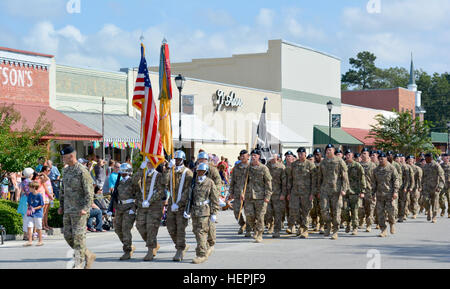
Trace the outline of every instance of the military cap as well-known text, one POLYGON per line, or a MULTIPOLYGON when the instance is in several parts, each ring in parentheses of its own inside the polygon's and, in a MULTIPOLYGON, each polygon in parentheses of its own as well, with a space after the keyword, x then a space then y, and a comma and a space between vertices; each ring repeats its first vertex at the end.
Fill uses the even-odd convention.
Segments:
POLYGON ((74 152, 75 151, 73 147, 72 146, 68 146, 66 147, 60 152, 62 156, 70 154, 74 152))
POLYGON ((245 149, 244 149, 240 151, 239 155, 247 154, 249 152, 245 149))
POLYGON ((381 150, 377 150, 376 152, 378 155, 382 153, 382 151, 381 150))
POLYGON ((338 148, 335 152, 335 155, 339 154, 337 153, 341 153, 343 152, 339 149, 338 148))
POLYGON ((326 150, 329 148, 334 148, 334 145, 333 144, 329 144, 325 147, 325 151, 326 150))
POLYGON ((433 156, 432 153, 427 153, 426 152, 425 157, 432 157, 433 156))
POLYGON ((251 154, 257 154, 261 156, 261 151, 257 149, 253 149, 251 152, 251 154))
POLYGON ((349 149, 347 149, 344 154, 345 155, 350 154, 348 153, 352 153, 353 152, 349 149))
POLYGON ((290 155, 293 156, 295 155, 291 152, 293 151, 289 151, 285 153, 285 157, 286 156, 290 155))
POLYGON ((387 155, 383 152, 382 152, 378 155, 379 159, 381 157, 387 157, 387 155))
POLYGON ((412 159, 414 159, 414 156, 413 155, 409 155, 405 157, 405 160, 412 159))
POLYGON ((394 153, 394 158, 398 158, 401 157, 401 154, 397 153, 395 155, 394 153))
POLYGON ((361 155, 363 152, 367 152, 371 153, 373 152, 369 151, 370 150, 366 147, 364 147, 361 151, 361 155))
POLYGON ((395 154, 393 152, 389 150, 386 154, 386 156, 389 156, 395 154))
POLYGON ((301 147, 297 149, 298 154, 300 152, 306 152, 306 149, 303 147, 301 147))
POLYGON ((319 154, 321 153, 321 149, 320 148, 316 148, 313 153, 314 155, 319 154))
POLYGON ((354 158, 359 158, 360 156, 360 154, 359 153, 355 153, 354 156, 354 158))
POLYGON ((420 161, 421 162, 425 161, 425 159, 423 158, 421 158, 420 161))
POLYGON ((307 159, 309 159, 313 158, 313 154, 309 154, 307 157, 307 159))

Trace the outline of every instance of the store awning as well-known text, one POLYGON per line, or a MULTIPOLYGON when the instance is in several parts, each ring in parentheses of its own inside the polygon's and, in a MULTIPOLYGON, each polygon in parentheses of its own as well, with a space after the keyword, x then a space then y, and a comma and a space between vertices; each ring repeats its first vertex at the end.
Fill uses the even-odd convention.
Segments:
MULTIPOLYGON (((213 142, 219 142, 223 143, 228 141, 225 136, 212 127, 209 126, 200 119, 194 115, 186 114, 182 114, 182 141, 213 142)), ((179 120, 178 113, 172 114, 172 133, 174 141, 178 141, 179 137, 179 120)))
POLYGON ((431 132, 431 135, 432 143, 447 143, 448 141, 448 135, 447 133, 431 132))
MULTIPOLYGON (((291 145, 295 146, 300 145, 306 145, 310 142, 306 138, 298 134, 285 125, 279 121, 266 120, 267 126, 267 130, 269 137, 268 141, 272 144, 276 144, 291 145)), ((253 131, 255 135, 259 121, 253 121, 253 131)))
POLYGON ((375 144, 375 140, 374 138, 369 136, 369 134, 370 130, 366 129, 352 128, 344 128, 343 126, 342 130, 344 130, 344 131, 363 143, 364 145, 369 146, 374 146, 375 144))
MULTIPOLYGON (((13 130, 20 131, 22 127, 22 121, 25 121, 26 128, 32 128, 40 116, 41 111, 45 111, 45 119, 53 123, 53 131, 48 135, 41 138, 45 140, 53 139, 57 140, 88 141, 97 141, 102 139, 101 133, 100 134, 81 123, 45 105, 37 104, 13 104, 15 110, 16 110, 21 114, 22 120, 20 123, 12 127, 13 130)), ((0 105, 9 105, 13 103, 0 102, 0 105)))
MULTIPOLYGON (((104 134, 105 142, 140 142, 140 122, 141 121, 127 115, 105 114, 104 117, 104 134)), ((98 113, 75 112, 69 111, 60 111, 65 115, 83 124, 101 134, 102 132, 102 115, 98 113)))
MULTIPOLYGON (((333 144, 338 144, 359 145, 363 145, 363 143, 357 139, 340 128, 332 128, 331 135, 331 139, 333 144)), ((329 127, 325 126, 315 125, 314 128, 314 145, 321 145, 328 144, 329 140, 329 127)))

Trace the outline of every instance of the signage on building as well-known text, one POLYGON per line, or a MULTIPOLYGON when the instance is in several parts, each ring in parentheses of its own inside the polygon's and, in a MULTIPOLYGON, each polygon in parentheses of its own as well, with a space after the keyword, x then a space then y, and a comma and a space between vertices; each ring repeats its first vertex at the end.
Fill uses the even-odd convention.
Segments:
POLYGON ((332 127, 335 128, 340 128, 341 126, 341 114, 332 114, 332 127))
POLYGON ((217 107, 217 111, 219 111, 222 107, 223 106, 232 108, 237 107, 242 107, 243 103, 242 99, 236 97, 236 94, 232 91, 227 95, 226 96, 225 92, 220 89, 216 91, 217 101, 216 100, 217 107))

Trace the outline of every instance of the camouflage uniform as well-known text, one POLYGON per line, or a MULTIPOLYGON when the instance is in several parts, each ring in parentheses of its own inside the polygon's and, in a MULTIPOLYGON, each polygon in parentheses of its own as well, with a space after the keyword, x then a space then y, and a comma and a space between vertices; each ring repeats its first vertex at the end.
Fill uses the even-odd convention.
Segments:
POLYGON ((323 229, 324 223, 323 218, 321 214, 320 205, 320 200, 319 196, 320 190, 320 186, 318 183, 318 179, 319 169, 320 163, 315 163, 314 177, 315 181, 313 188, 313 206, 311 210, 310 216, 312 220, 312 226, 316 228, 319 224, 323 229))
POLYGON ((276 162, 275 163, 269 162, 267 165, 268 169, 272 178, 272 190, 273 194, 267 207, 267 212, 265 216, 266 223, 273 221, 273 230, 275 234, 279 233, 281 229, 282 221, 285 209, 285 200, 280 200, 280 196, 286 197, 286 176, 285 167, 282 163, 276 162))
MULTIPOLYGON (((398 177, 399 184, 399 188, 401 188, 403 183, 402 177, 403 173, 402 172, 402 168, 401 166, 398 162, 394 161, 393 160, 391 164, 395 167, 398 177)), ((394 200, 394 201, 396 205, 397 210, 396 211, 396 218, 398 218, 398 204, 399 200, 398 199, 394 200)))
POLYGON ((361 226, 363 221, 365 216, 366 227, 370 231, 371 226, 374 222, 374 213, 376 202, 372 197, 371 193, 367 193, 372 191, 373 177, 373 170, 378 166, 374 162, 370 161, 366 162, 360 162, 361 165, 364 169, 366 181, 366 185, 367 189, 363 200, 362 201, 362 205, 359 211, 359 222, 361 226))
MULTIPOLYGON (((173 184, 173 195, 168 201, 168 207, 167 218, 166 223, 167 229, 175 245, 177 252, 186 250, 186 228, 188 224, 188 219, 184 218, 183 214, 188 201, 190 189, 192 184, 193 172, 188 168, 183 166, 175 170, 175 180, 173 184), (185 171, 184 185, 183 185, 180 196, 178 196, 179 186, 181 182, 182 176, 185 171), (175 211, 172 211, 172 204, 175 202, 179 208, 175 211), (177 203, 178 197, 180 199, 177 203)), ((172 178, 172 170, 169 171, 170 178, 172 178)))
POLYGON ((413 190, 414 184, 414 172, 412 168, 408 165, 403 163, 401 163, 402 173, 402 179, 403 181, 399 191, 399 221, 402 222, 407 216, 409 214, 408 209, 410 201, 410 199, 409 192, 413 190))
POLYGON ((238 221, 239 211, 241 207, 241 202, 240 197, 242 193, 246 179, 247 173, 249 167, 249 163, 245 164, 241 162, 234 167, 231 176, 230 186, 229 191, 230 197, 234 199, 233 204, 233 209, 235 217, 239 224, 242 230, 246 227, 247 231, 250 235, 251 229, 249 225, 246 226, 246 222, 242 213, 238 221))
POLYGON ((257 240, 262 237, 264 229, 264 218, 267 208, 267 203, 264 201, 265 199, 270 201, 272 193, 272 178, 268 168, 260 163, 255 166, 250 165, 248 182, 245 194, 245 212, 248 222, 254 230, 255 234, 255 239, 257 240))
POLYGON ((445 179, 444 172, 440 165, 433 160, 431 162, 426 164, 423 169, 423 196, 424 206, 428 216, 428 220, 432 219, 431 218, 431 214, 432 212, 433 222, 437 221, 435 219, 438 213, 439 203, 439 195, 440 191, 444 188, 445 183, 445 179))
POLYGON ((397 205, 393 198, 393 194, 398 194, 399 187, 399 176, 396 169, 393 165, 388 163, 385 167, 378 165, 373 172, 373 194, 376 194, 376 198, 377 202, 376 207, 380 229, 382 230, 382 234, 385 236, 387 227, 386 222, 386 214, 392 229, 396 221, 397 209, 397 205))
POLYGON ((445 181, 445 185, 443 190, 442 191, 441 190, 439 204, 440 202, 440 207, 442 211, 441 215, 443 216, 445 212, 446 202, 447 200, 447 212, 450 219, 450 162, 448 163, 442 163, 441 166, 444 171, 445 181))
MULTIPOLYGON (((209 170, 207 174, 207 177, 211 179, 214 183, 216 187, 216 190, 217 198, 219 198, 222 187, 224 185, 221 177, 217 168, 214 164, 210 163, 209 166, 209 170)), ((210 228, 208 232, 208 243, 211 247, 215 245, 216 237, 216 226, 215 222, 210 222, 210 228)))
MULTIPOLYGON (((290 211, 289 207, 290 205, 290 201, 286 199, 285 200, 285 209, 283 219, 283 223, 285 218, 287 221, 287 223, 288 231, 295 226, 295 219, 293 223, 293 219, 290 216, 290 211)), ((285 172, 286 178, 287 180, 287 174, 286 176, 287 171, 292 165, 292 163, 288 164, 286 164, 285 168, 285 172)))
POLYGON ((366 191, 366 180, 364 168, 363 169, 362 165, 355 161, 353 162, 347 165, 348 172, 349 188, 346 192, 345 199, 346 199, 347 207, 344 211, 346 220, 349 228, 351 223, 353 230, 357 230, 358 224, 358 212, 361 201, 360 194, 364 194, 366 191))
POLYGON ((418 214, 419 209, 419 205, 418 200, 419 202, 420 193, 422 190, 422 182, 423 172, 421 168, 416 165, 411 166, 414 172, 414 186, 410 194, 410 205, 409 209, 413 215, 414 216, 418 214))
POLYGON ((124 253, 132 251, 132 236, 131 231, 133 227, 136 217, 136 193, 133 189, 133 180, 130 176, 125 182, 121 179, 117 188, 118 198, 118 202, 115 208, 115 213, 114 224, 115 232, 118 236, 123 245, 123 249, 124 253))
POLYGON ((136 226, 142 238, 145 242, 149 252, 146 257, 150 258, 146 260, 151 260, 150 251, 157 248, 157 236, 163 213, 164 201, 166 194, 165 190, 168 188, 169 174, 166 172, 160 173, 155 170, 151 172, 146 169, 147 175, 145 182, 145 189, 142 190, 144 179, 144 170, 138 171, 133 177, 134 190, 136 194, 137 207, 136 226), (150 205, 147 209, 143 207, 144 196, 143 193, 145 193, 145 199, 147 199, 150 193, 151 181, 155 173, 157 173, 153 190, 153 194, 149 201, 150 205))
POLYGON ((335 156, 332 159, 324 158, 320 164, 318 175, 318 183, 320 187, 320 206, 323 219, 327 226, 325 236, 329 235, 331 228, 333 231, 333 239, 337 238, 337 233, 339 229, 341 218, 341 211, 343 203, 342 198, 341 191, 345 192, 349 189, 349 185, 347 167, 345 163, 342 159, 335 156), (332 223, 333 228, 330 227, 332 223))
POLYGON ((77 162, 74 166, 69 166, 63 170, 63 176, 60 197, 60 206, 63 210, 63 225, 64 237, 69 246, 74 250, 74 254, 75 268, 81 268, 83 262, 92 254, 86 247, 86 226, 93 200, 94 193, 93 180, 89 172, 84 166, 77 162), (81 209, 85 211, 86 215, 80 216, 81 209))
POLYGON ((197 177, 195 187, 192 194, 192 220, 193 232, 195 235, 197 243, 196 252, 196 257, 207 257, 208 246, 209 248, 208 232, 211 227, 210 215, 217 215, 220 208, 217 187, 211 179, 207 178, 201 183, 200 183, 197 177))
POLYGON ((292 222, 297 221, 300 225, 301 230, 298 235, 308 231, 308 217, 312 208, 312 199, 314 194, 315 184, 315 174, 316 166, 312 163, 306 160, 303 162, 296 160, 287 171, 287 192, 290 197, 290 211, 292 222))

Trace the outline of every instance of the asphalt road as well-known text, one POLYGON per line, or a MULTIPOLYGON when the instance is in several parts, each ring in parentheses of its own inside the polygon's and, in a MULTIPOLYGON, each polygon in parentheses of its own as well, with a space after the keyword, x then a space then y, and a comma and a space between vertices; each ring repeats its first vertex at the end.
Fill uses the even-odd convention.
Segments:
MULTIPOLYGON (((362 229, 356 237, 340 230, 338 240, 332 240, 316 233, 311 233, 309 239, 300 239, 292 235, 283 235, 279 240, 265 234, 263 243, 254 243, 253 239, 237 234, 238 227, 231 210, 219 213, 217 228, 217 243, 214 251, 207 262, 197 265, 190 263, 195 256, 195 238, 190 224, 187 229, 187 243, 191 245, 182 263, 178 263, 171 261, 176 251, 165 227, 160 227, 158 238, 161 248, 153 262, 142 262, 147 250, 136 228, 133 229, 133 240, 137 249, 131 260, 125 261, 118 260, 122 254, 122 245, 114 232, 87 233, 87 247, 98 256, 92 268, 110 268, 207 269, 289 269, 312 268, 353 268, 357 269, 374 268, 416 269, 421 268, 450 268, 450 220, 447 216, 438 218, 437 225, 427 221, 425 216, 421 215, 415 220, 409 219, 405 223, 397 224, 397 233, 386 238, 377 237, 379 229, 366 234, 362 229)), ((34 268, 63 269, 70 266, 72 252, 61 235, 59 238, 45 239, 44 247, 22 247, 24 241, 7 241, 4 245, 0 245, 0 269, 25 268, 30 269, 34 268)))

